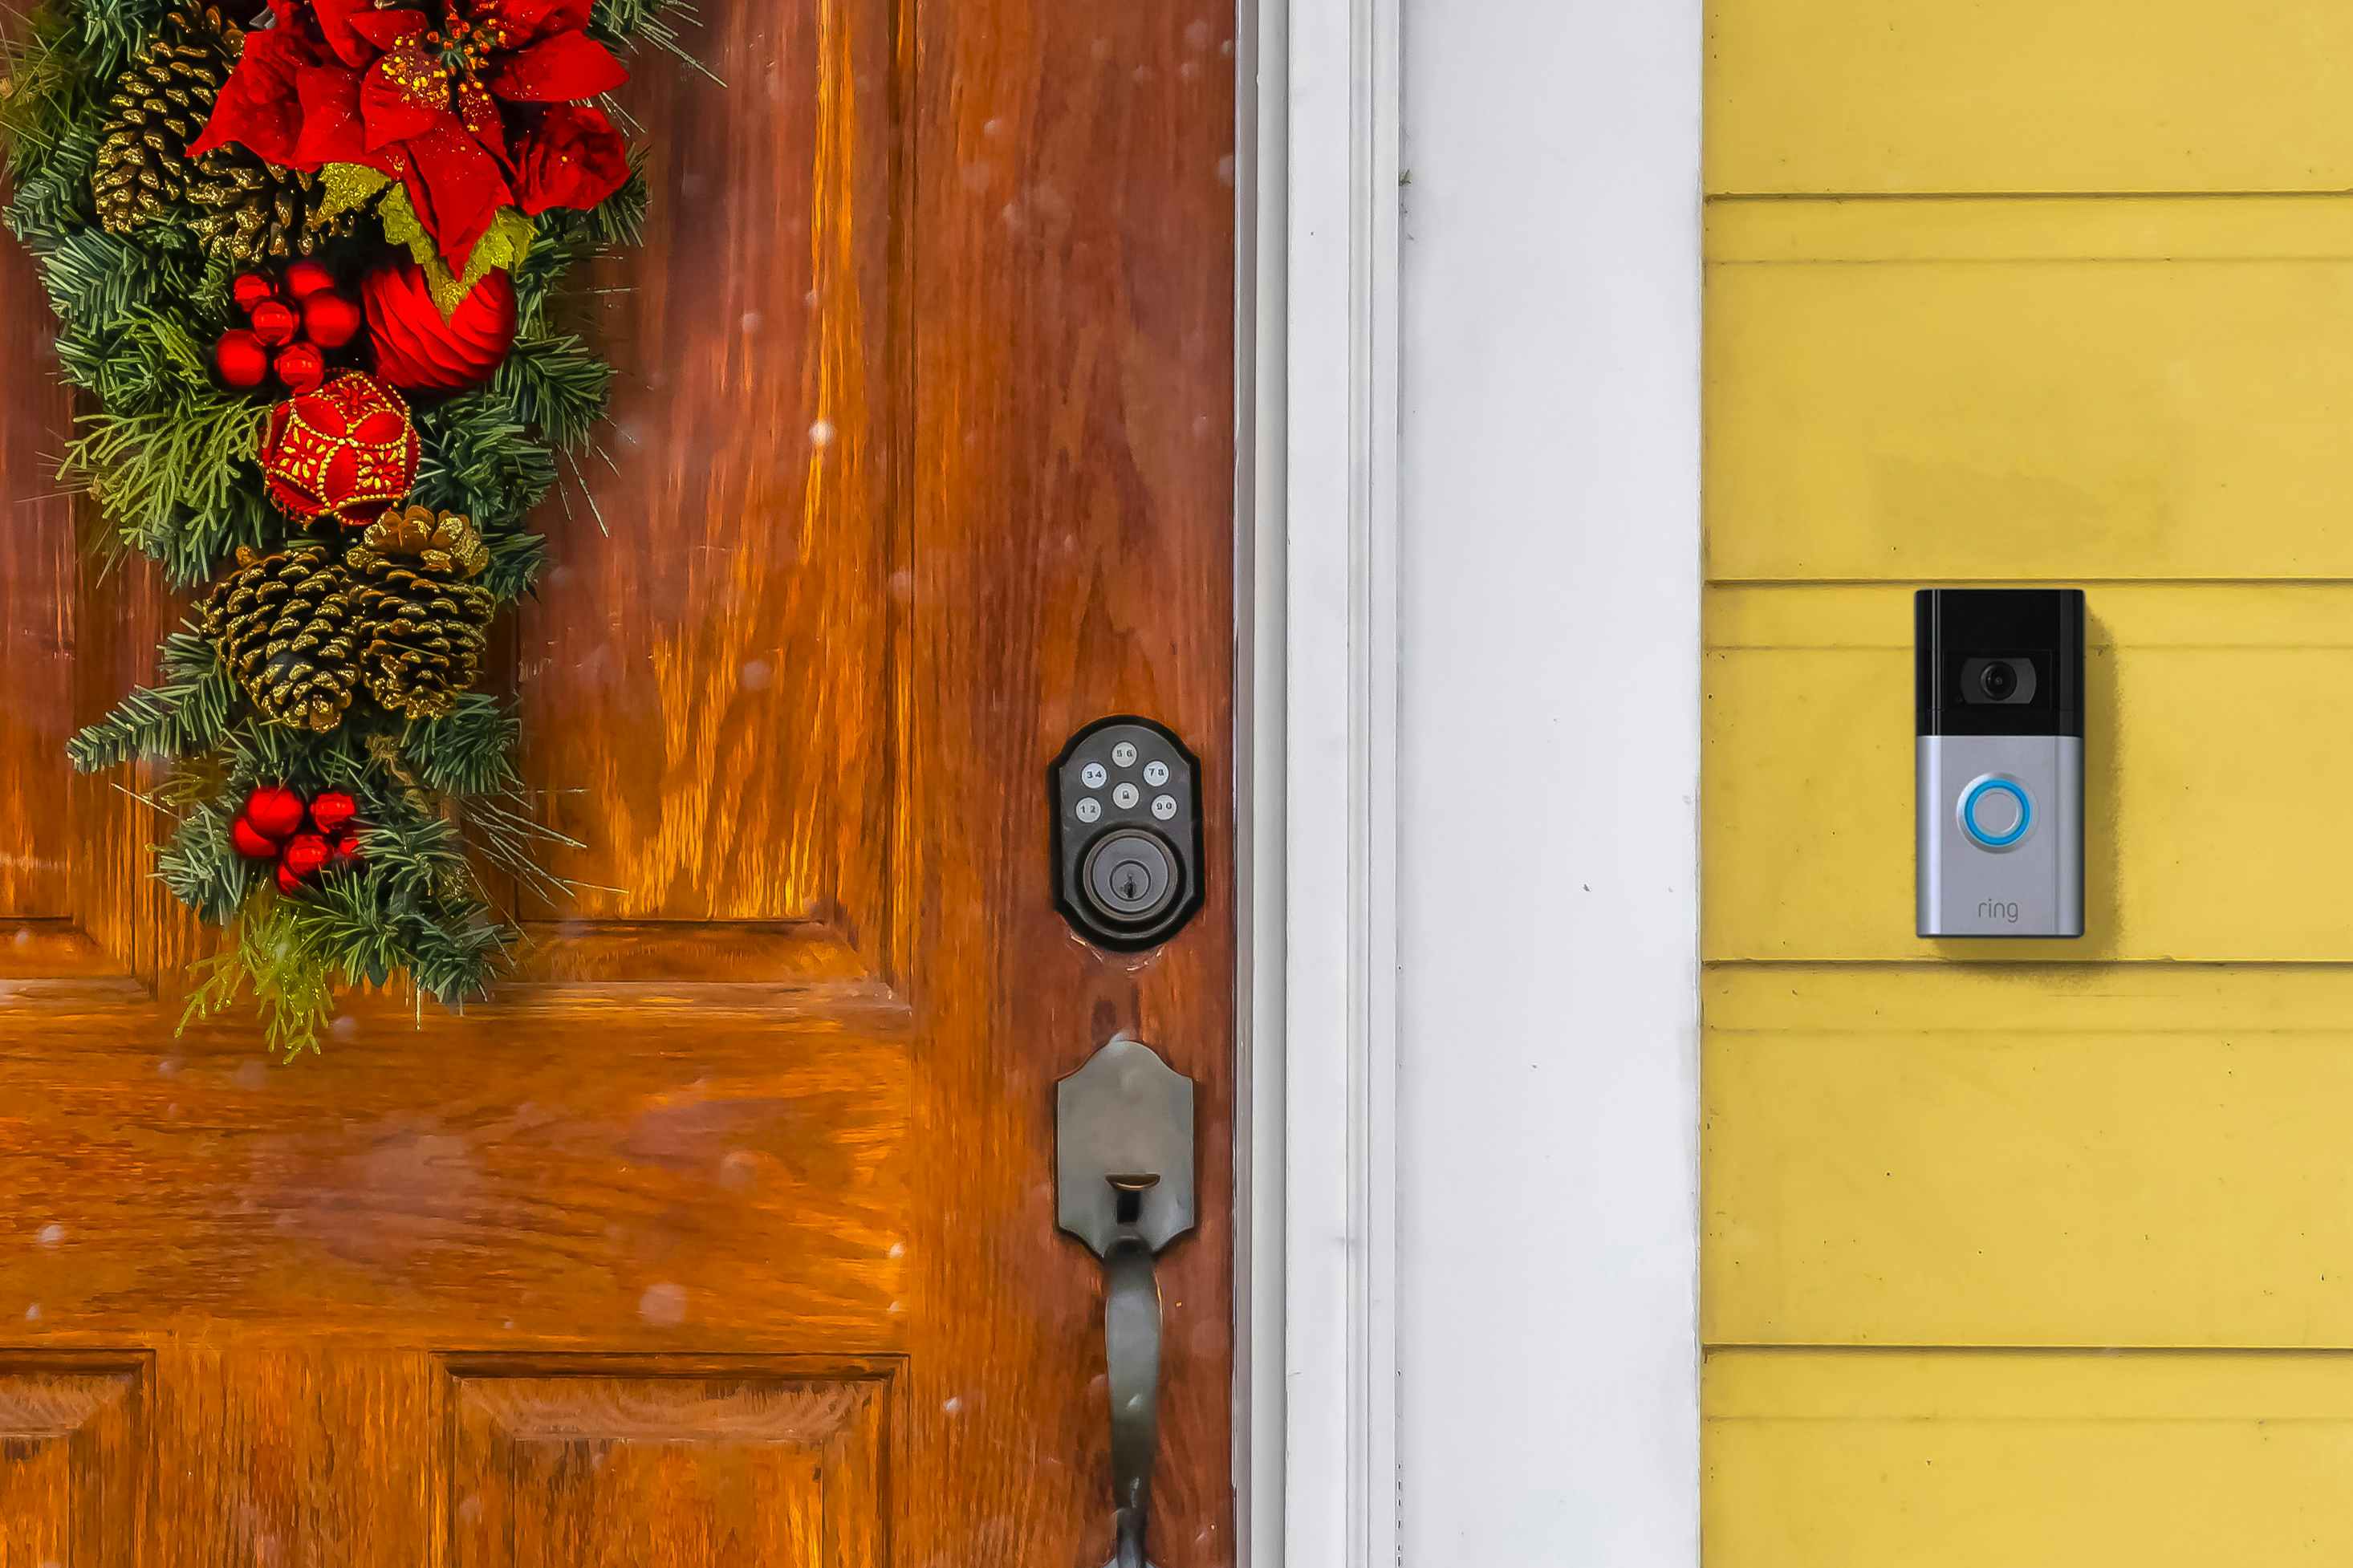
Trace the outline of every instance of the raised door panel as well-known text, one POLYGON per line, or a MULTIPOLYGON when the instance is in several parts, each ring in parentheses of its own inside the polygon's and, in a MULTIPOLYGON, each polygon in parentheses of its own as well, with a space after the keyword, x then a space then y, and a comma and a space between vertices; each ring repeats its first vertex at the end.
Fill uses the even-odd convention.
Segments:
POLYGON ((809 942, 860 946, 873 963, 887 948, 885 889, 902 810, 899 756, 907 511, 893 489, 903 354, 892 323, 893 213, 903 208, 887 5, 833 4, 716 9, 692 43, 725 89, 688 70, 651 68, 634 91, 659 200, 647 253, 617 257, 597 273, 585 326, 617 364, 613 426, 599 437, 604 449, 543 513, 553 563, 547 593, 524 609, 518 627, 528 774, 556 826, 586 847, 551 858, 575 892, 541 913, 539 972, 554 978, 692 978, 711 973, 714 944, 733 978, 788 978, 807 967, 809 942))
POLYGON ((888 1373, 872 1370, 800 1373, 616 1368, 591 1363, 552 1375, 517 1374, 489 1367, 459 1368, 451 1387, 450 1556, 451 1568, 881 1568, 888 1560, 884 1477, 887 1455, 888 1373))
MULTIPOLYGON (((47 302, 30 260, 13 242, 0 242, 0 351, 11 371, 0 383, 0 987, 65 981, 96 999, 110 997, 110 988, 87 989, 93 978, 131 976, 152 968, 156 902, 143 886, 146 808, 121 791, 72 774, 65 745, 78 726, 100 711, 121 679, 143 672, 144 649, 136 660, 127 651, 148 634, 157 612, 154 595, 81 554, 81 521, 75 495, 57 473, 58 460, 73 437, 72 401, 57 371, 47 302)), ((135 1002, 136 988, 113 987, 111 1001, 135 1002)))
POLYGON ((140 1358, 26 1358, 20 1355, 0 1358, 0 1568, 132 1568, 147 1514, 146 1365, 140 1358))
POLYGON ((2338 191, 2353 185, 2353 14, 2335 0, 2255 0, 2223 7, 2192 0, 1983 0, 1962 6, 1932 0, 1712 0, 1708 8, 1706 188, 1715 193, 2338 191))
POLYGON ((74 912, 68 871, 73 843, 63 748, 74 724, 71 666, 79 581, 72 500, 59 490, 54 469, 61 435, 69 427, 69 395, 57 377, 45 299, 29 258, 11 244, 0 258, 0 353, 11 368, 0 395, 0 975, 25 964, 24 950, 74 912))

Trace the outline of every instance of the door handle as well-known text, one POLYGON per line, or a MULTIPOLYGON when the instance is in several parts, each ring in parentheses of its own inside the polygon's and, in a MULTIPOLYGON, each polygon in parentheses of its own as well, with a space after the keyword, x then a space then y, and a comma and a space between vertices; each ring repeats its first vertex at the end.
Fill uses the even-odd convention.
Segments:
POLYGON ((1104 1336, 1110 1411, 1114 1552, 1105 1568, 1151 1568, 1146 1551, 1152 1477, 1156 1452, 1162 1308, 1155 1265, 1155 1255, 1195 1225, 1194 1085, 1144 1043, 1120 1036, 1103 1046, 1081 1069, 1057 1084, 1057 1188, 1059 1226, 1088 1246, 1102 1259, 1105 1284, 1104 1336))

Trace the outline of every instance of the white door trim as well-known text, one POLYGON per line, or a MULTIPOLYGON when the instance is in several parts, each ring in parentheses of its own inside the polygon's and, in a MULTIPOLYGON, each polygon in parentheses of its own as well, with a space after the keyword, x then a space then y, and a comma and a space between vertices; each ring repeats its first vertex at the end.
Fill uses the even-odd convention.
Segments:
POLYGON ((1256 1568, 1348 1568, 1396 1561, 1395 1122, 1397 289, 1399 92, 1398 0, 1244 0, 1240 28, 1243 517, 1244 789, 1246 1099, 1240 1133, 1245 1206, 1237 1290, 1244 1318, 1237 1390, 1243 1561, 1256 1568))
POLYGON ((1240 0, 1240 668, 1248 672, 1237 735, 1243 939, 1237 1476, 1248 1568, 1526 1568, 1587 1561, 1687 1568, 1698 1561, 1696 1257, 1699 634, 1699 135, 1702 0, 1240 0))

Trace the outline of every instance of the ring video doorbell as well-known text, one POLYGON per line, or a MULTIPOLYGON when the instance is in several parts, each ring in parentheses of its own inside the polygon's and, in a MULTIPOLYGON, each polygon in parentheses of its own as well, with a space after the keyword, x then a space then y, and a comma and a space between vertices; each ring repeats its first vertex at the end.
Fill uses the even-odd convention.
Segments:
POLYGON ((1930 589, 1915 595, 1917 928, 1922 937, 2077 937, 2083 934, 2084 595, 2078 590, 1930 589))

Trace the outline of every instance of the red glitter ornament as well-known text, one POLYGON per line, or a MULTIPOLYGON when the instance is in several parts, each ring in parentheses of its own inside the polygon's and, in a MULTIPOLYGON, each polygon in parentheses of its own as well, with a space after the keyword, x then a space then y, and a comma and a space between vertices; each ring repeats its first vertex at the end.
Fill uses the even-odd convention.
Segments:
POLYGON ((357 334, 364 322, 360 305, 331 290, 321 290, 310 294, 302 300, 302 330, 309 341, 322 349, 331 350, 345 347, 357 334))
POLYGON ((298 342, 280 350, 272 365, 280 381, 290 391, 299 395, 314 391, 323 383, 325 376, 324 357, 312 343, 298 342))
POLYGON ((293 262, 283 273, 283 284, 287 296, 297 302, 306 302, 313 296, 335 289, 335 279, 331 269, 316 260, 303 259, 293 262))
POLYGON ((286 843, 280 858, 280 865, 299 877, 308 877, 322 869, 332 856, 332 847, 324 837, 316 833, 303 833, 294 837, 286 843))
POLYGON ((300 321, 293 309, 282 300, 271 299, 259 301, 248 312, 254 334, 266 345, 272 347, 283 346, 292 341, 300 321))
POLYGON ((259 458, 273 503, 297 520, 331 519, 350 527, 363 527, 406 498, 414 480, 419 455, 418 438, 406 402, 396 392, 370 376, 344 372, 315 392, 292 397, 271 410, 259 458))
POLYGON ((321 834, 332 837, 353 820, 357 813, 357 802, 348 793, 330 790, 315 795, 308 805, 311 823, 321 834))
POLYGON ((477 282, 447 319, 434 300, 422 269, 413 261, 398 261, 374 268, 363 279, 361 291, 377 375, 393 385, 418 392, 452 392, 487 381, 507 355, 516 332, 517 307, 512 278, 503 271, 491 270, 477 282))
POLYGON ((267 838, 282 842, 301 829, 305 816, 305 804, 301 795, 290 787, 281 784, 258 787, 249 794, 243 816, 245 820, 267 838))
POLYGON ((279 846, 276 841, 260 833, 247 817, 240 816, 232 822, 230 833, 233 847, 241 857, 257 860, 275 860, 279 854, 279 846))
POLYGON ((216 345, 214 357, 216 370, 223 383, 234 389, 248 390, 259 385, 269 371, 269 354, 253 331, 240 328, 225 332, 216 345))

